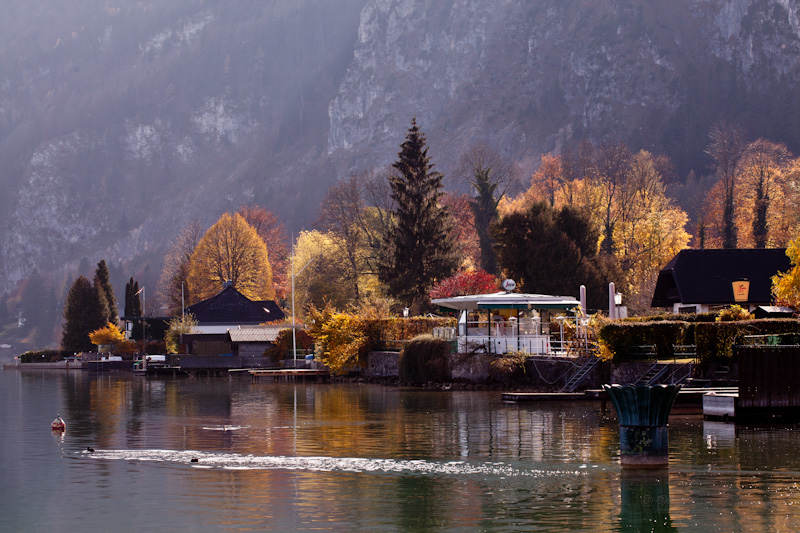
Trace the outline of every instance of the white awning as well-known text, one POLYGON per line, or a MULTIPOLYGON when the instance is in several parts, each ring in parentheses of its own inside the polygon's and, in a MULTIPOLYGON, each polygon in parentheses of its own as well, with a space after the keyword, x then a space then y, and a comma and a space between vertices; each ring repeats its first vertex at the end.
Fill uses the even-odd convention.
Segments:
POLYGON ((441 307, 459 310, 502 309, 570 309, 580 306, 580 302, 573 297, 537 294, 513 293, 502 291, 497 293, 461 296, 448 298, 433 299, 432 303, 441 307))

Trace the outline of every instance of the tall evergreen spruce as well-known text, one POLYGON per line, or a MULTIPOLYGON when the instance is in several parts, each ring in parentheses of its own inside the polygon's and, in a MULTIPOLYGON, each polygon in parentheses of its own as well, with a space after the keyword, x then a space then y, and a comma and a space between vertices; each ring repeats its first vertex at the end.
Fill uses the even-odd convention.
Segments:
POLYGON ((95 292, 96 304, 104 319, 103 323, 104 327, 109 321, 109 316, 110 314, 108 300, 104 289, 99 279, 95 276, 93 283, 93 288, 95 292))
POLYGON ((97 268, 95 272, 95 278, 99 283, 104 293, 108 309, 107 321, 109 322, 116 323, 118 318, 118 310, 114 293, 110 280, 110 274, 105 260, 101 260, 97 265, 97 268))
POLYGON ((93 346, 89 338, 89 333, 107 324, 107 310, 102 307, 100 299, 100 294, 90 283, 86 277, 80 275, 73 283, 67 296, 63 312, 65 321, 63 328, 62 349, 72 351, 91 351, 93 346))
POLYGON ((124 317, 133 317, 142 316, 141 305, 141 300, 138 294, 139 288, 138 283, 131 277, 125 288, 125 300, 124 317))
POLYGON ((385 239, 385 255, 379 266, 379 279, 388 286, 390 294, 418 313, 427 306, 429 290, 436 281, 452 275, 459 263, 450 235, 452 225, 448 211, 439 202, 442 195, 442 174, 433 170, 427 151, 425 135, 420 131, 414 118, 408 131, 397 160, 392 166, 398 171, 390 177, 391 196, 395 203, 394 222, 385 239))

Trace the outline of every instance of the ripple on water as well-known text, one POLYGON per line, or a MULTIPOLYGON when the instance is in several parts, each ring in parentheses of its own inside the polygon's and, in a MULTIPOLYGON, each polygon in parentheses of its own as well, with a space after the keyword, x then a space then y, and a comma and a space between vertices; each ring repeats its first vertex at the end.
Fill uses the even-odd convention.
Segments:
POLYGON ((574 469, 557 470, 518 468, 507 464, 494 462, 476 463, 460 461, 438 462, 422 460, 407 460, 368 458, 353 458, 310 456, 263 456, 219 453, 185 450, 97 450, 92 453, 82 451, 79 455, 99 460, 114 460, 189 464, 196 468, 211 468, 245 470, 270 470, 274 469, 366 473, 434 474, 439 475, 470 475, 516 477, 542 477, 584 475, 585 471, 574 469))

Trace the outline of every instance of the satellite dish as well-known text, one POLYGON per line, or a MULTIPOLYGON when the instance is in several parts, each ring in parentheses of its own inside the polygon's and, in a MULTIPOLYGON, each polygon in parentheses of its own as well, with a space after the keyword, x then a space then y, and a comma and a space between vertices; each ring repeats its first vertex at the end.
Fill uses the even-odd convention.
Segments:
POLYGON ((516 283, 511 279, 507 279, 503 281, 502 286, 505 291, 509 292, 513 291, 516 287, 516 283))

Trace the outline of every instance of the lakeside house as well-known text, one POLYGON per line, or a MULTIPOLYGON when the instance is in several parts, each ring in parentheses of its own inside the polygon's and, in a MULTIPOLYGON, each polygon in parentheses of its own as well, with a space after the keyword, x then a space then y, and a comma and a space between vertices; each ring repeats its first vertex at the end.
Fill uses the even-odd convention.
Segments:
POLYGON ((579 321, 580 302, 574 297, 519 293, 503 291, 495 293, 433 299, 432 303, 445 309, 457 311, 457 328, 439 328, 433 334, 456 339, 459 353, 478 351, 501 354, 512 352, 521 352, 533 355, 572 355, 572 345, 564 338, 568 323, 574 324, 579 321))
POLYGON ((679 252, 659 273, 652 301, 652 307, 672 308, 672 313, 703 313, 736 304, 753 311, 760 306, 771 306, 773 302, 771 278, 780 272, 787 272, 792 266, 784 248, 767 249, 686 249, 679 252))
POLYGON ((268 323, 284 320, 285 315, 275 301, 254 301, 249 299, 231 285, 227 283, 221 292, 210 298, 188 307, 186 311, 195 317, 197 324, 190 333, 181 335, 181 343, 186 346, 187 355, 181 356, 181 367, 212 364, 207 358, 221 358, 214 362, 214 366, 224 366, 231 368, 270 366, 263 356, 264 351, 273 346, 281 329, 285 329, 287 325, 264 325, 268 323))

